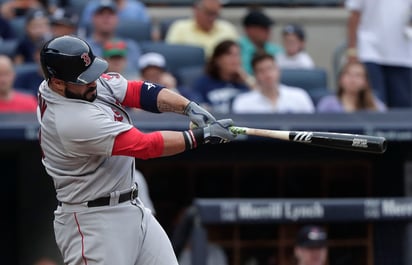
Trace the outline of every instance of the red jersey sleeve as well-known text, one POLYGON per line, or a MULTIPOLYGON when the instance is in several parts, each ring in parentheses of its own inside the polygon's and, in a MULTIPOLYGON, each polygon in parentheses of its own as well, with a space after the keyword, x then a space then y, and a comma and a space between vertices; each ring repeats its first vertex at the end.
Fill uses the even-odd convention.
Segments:
POLYGON ((144 133, 135 128, 133 128, 116 136, 113 146, 112 155, 117 155, 130 156, 138 158, 145 159, 160 157, 162 155, 164 147, 164 143, 163 138, 160 132, 144 133))
POLYGON ((165 86, 144 81, 128 81, 127 89, 126 94, 122 103, 124 106, 131 107, 140 108, 144 110, 156 113, 160 112, 157 105, 157 97, 159 93, 165 86))
POLYGON ((125 97, 122 103, 122 105, 129 107, 140 108, 141 108, 141 102, 140 104, 141 96, 141 92, 143 81, 128 81, 128 83, 125 97))

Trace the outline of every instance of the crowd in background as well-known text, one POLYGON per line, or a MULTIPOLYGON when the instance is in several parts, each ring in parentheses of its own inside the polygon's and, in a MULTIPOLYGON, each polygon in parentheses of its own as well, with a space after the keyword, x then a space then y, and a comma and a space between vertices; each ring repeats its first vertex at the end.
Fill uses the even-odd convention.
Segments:
MULTIPOLYGON (((377 8, 373 1, 363 0, 346 0, 346 6, 351 14, 348 20, 347 49, 337 79, 335 89, 321 83, 314 88, 295 84, 293 78, 319 71, 329 74, 326 69, 321 69, 305 48, 307 36, 303 25, 296 23, 287 24, 282 29, 278 44, 270 40, 276 22, 261 8, 247 9, 242 20, 241 32, 230 22, 221 16, 222 4, 220 0, 197 0, 193 2, 192 14, 170 20, 161 36, 156 39, 152 31, 151 18, 146 6, 137 0, 92 0, 84 2, 84 6, 80 11, 73 6, 73 1, 3 0, 0 11, 0 50, 2 66, 0 70, 0 111, 36 111, 32 103, 43 77, 39 61, 39 52, 44 43, 54 37, 69 34, 85 38, 96 55, 105 58, 110 64, 108 71, 117 71, 129 79, 143 79, 164 85, 208 108, 210 111, 226 113, 294 113, 376 111, 385 111, 389 108, 411 107, 412 101, 411 90, 412 42, 409 32, 409 11, 395 20, 389 27, 379 27, 378 17, 388 15, 379 13, 385 8, 377 8), (144 49, 143 42, 155 42, 167 45, 189 45, 201 49, 204 57, 195 65, 190 65, 190 72, 170 65, 179 65, 179 58, 185 57, 184 51, 171 59, 160 48, 157 52, 144 49), (150 28, 150 35, 140 40, 119 30, 136 23, 150 28), (387 35, 392 39, 382 41, 375 40, 387 35)), ((410 1, 397 1, 389 9, 395 13, 400 10, 410 10, 410 1)))

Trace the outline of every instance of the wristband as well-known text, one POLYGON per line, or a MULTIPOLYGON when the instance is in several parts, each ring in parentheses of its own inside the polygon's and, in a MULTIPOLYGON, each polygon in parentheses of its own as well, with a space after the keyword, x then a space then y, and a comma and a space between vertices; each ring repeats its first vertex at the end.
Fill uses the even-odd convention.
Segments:
POLYGON ((183 133, 185 144, 185 150, 190 150, 196 148, 199 144, 203 144, 204 142, 203 128, 196 128, 196 129, 184 131, 183 133))
POLYGON ((192 134, 197 144, 197 145, 202 144, 204 144, 205 143, 204 138, 205 140, 204 129, 205 128, 194 128, 196 129, 189 130, 192 134))

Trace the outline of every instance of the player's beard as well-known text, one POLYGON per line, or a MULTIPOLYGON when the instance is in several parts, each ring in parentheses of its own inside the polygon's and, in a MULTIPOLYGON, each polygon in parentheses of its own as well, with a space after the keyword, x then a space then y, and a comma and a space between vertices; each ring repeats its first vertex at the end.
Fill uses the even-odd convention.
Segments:
POLYGON ((89 87, 87 91, 82 94, 78 94, 74 93, 71 91, 66 87, 65 91, 65 95, 67 98, 84 100, 86 101, 93 102, 97 97, 97 86, 93 86, 95 87, 89 87), (92 95, 88 97, 86 96, 92 92, 96 92, 94 94, 90 94, 92 95))

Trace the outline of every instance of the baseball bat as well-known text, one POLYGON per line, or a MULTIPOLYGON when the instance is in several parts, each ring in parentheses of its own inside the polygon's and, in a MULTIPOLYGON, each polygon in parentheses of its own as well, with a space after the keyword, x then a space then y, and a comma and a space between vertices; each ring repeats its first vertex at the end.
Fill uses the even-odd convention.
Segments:
POLYGON ((235 134, 239 134, 266 137, 282 140, 308 144, 323 147, 338 149, 342 149, 350 151, 355 151, 372 153, 381 154, 385 152, 387 148, 387 142, 385 138, 376 136, 352 134, 345 133, 325 132, 299 131, 275 130, 252 128, 245 127, 231 126, 230 131, 235 134))

